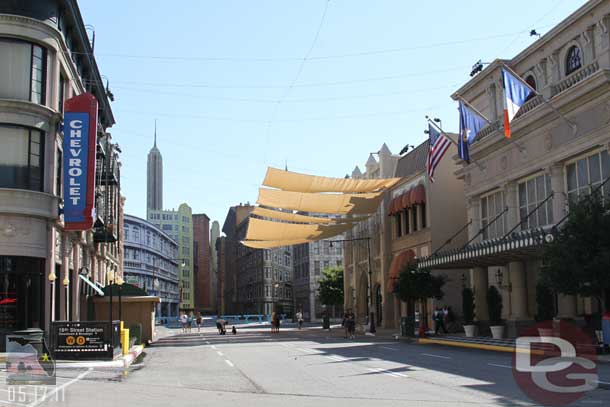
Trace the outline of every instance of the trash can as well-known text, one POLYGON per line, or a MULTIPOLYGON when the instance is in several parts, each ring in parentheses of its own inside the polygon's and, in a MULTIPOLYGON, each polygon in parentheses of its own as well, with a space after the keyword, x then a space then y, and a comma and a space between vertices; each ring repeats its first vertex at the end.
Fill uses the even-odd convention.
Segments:
POLYGON ((406 337, 412 337, 414 336, 415 328, 415 317, 411 316, 412 317, 401 317, 401 336, 406 337))
POLYGON ((44 346, 44 330, 37 328, 29 328, 24 330, 16 331, 9 336, 16 337, 20 337, 26 339, 31 346, 38 352, 38 355, 42 355, 45 351, 44 346))
POLYGON ((603 316, 602 321, 602 329, 603 341, 604 345, 610 345, 610 312, 606 312, 603 316))

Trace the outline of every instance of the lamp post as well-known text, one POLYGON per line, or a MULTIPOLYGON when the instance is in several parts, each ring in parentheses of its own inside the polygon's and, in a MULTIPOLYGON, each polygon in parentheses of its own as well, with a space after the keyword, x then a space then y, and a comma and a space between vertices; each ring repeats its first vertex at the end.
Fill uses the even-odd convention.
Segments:
POLYGON ((106 274, 109 290, 109 320, 112 325, 113 317, 113 293, 112 286, 114 279, 114 271, 112 271, 108 270, 106 274))
POLYGON ((329 240, 331 247, 333 243, 360 241, 367 240, 368 268, 369 301, 367 303, 368 312, 369 316, 369 333, 376 333, 375 320, 374 316, 375 316, 373 300, 374 296, 373 295, 372 267, 371 258, 371 249, 370 245, 371 237, 364 237, 360 238, 347 239, 335 240, 329 240))
POLYGON ((119 315, 119 320, 122 321, 122 286, 124 283, 124 281, 122 277, 120 275, 116 280, 116 284, 118 285, 119 295, 119 311, 118 309, 119 315))

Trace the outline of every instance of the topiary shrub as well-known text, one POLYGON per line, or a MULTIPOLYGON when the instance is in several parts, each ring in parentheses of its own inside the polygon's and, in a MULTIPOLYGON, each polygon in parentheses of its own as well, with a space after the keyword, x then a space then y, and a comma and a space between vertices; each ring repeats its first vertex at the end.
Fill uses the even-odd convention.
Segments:
POLYGON ((474 293, 472 289, 465 286, 462 291, 462 306, 464 318, 464 325, 470 325, 473 323, 475 316, 475 308, 474 293))
POLYGON ((502 316, 503 302, 502 297, 500 293, 496 287, 492 285, 493 286, 489 286, 487 293, 487 299, 489 311, 490 323, 491 326, 498 325, 502 325, 502 316))

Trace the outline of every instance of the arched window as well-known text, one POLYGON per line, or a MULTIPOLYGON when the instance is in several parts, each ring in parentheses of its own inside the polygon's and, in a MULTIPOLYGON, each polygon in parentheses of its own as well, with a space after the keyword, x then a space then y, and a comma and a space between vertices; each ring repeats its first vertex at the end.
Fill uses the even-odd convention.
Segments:
POLYGON ((566 61, 566 76, 574 72, 582 67, 582 60, 580 48, 576 46, 572 46, 567 52, 566 61))

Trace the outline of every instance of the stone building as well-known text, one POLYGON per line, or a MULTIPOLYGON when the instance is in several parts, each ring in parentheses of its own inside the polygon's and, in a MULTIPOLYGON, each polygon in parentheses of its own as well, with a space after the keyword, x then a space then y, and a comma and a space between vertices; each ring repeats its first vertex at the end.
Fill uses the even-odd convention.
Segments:
POLYGON ((197 312, 202 312, 209 314, 214 312, 214 306, 212 282, 211 261, 210 236, 209 217, 205 214, 193 214, 193 255, 194 259, 193 268, 194 290, 194 306, 197 312))
MULTIPOLYGON (((37 328, 48 330, 51 320, 87 320, 86 301, 96 288, 122 275, 122 264, 120 260, 122 200, 120 194, 120 175, 119 150, 107 131, 115 122, 110 104, 76 0, 23 0, 0 3, 0 126, 0 252, 1 297, 0 314, 0 331, 5 334, 18 329, 37 328), (64 160, 62 125, 65 101, 86 93, 93 95, 98 105, 96 172, 93 187, 95 214, 93 229, 69 233, 64 229, 63 198, 67 190, 63 174, 64 160)), ((3 349, 5 341, 2 336, 0 343, 3 349)))
POLYGON ((123 228, 124 244, 124 278, 127 283, 131 283, 144 289, 151 295, 160 296, 161 302, 156 305, 156 318, 170 317, 176 319, 179 315, 179 305, 180 301, 178 283, 178 274, 181 267, 181 261, 178 257, 178 245, 169 235, 148 221, 131 215, 126 215, 123 228))
MULTIPOLYGON (((458 170, 455 175, 464 180, 468 218, 473 220, 467 232, 473 243, 469 247, 421 260, 420 265, 436 268, 470 268, 471 285, 475 288, 477 318, 484 323, 489 317, 485 293, 489 285, 497 286, 503 295, 503 313, 509 337, 516 335, 520 326, 531 324, 536 314, 536 287, 542 262, 541 253, 548 231, 565 217, 571 203, 610 176, 610 31, 610 1, 595 0, 588 2, 511 60, 496 60, 459 89, 452 97, 464 97, 493 122, 479 133, 470 149, 472 163, 458 170), (512 139, 506 139, 501 131, 503 100, 501 72, 504 63, 523 78, 542 95, 533 97, 523 106, 511 125, 512 139), (555 110, 563 114, 570 123, 563 119, 555 110)), ((557 299, 557 313, 559 317, 573 318, 597 311, 588 299, 560 295, 557 299)), ((606 183, 601 193, 607 194, 609 188, 606 183)))

